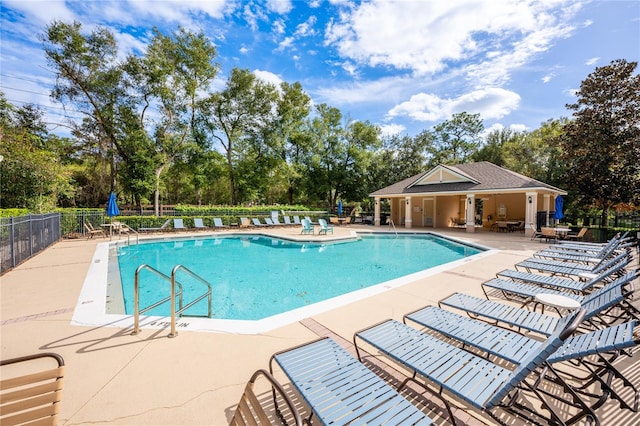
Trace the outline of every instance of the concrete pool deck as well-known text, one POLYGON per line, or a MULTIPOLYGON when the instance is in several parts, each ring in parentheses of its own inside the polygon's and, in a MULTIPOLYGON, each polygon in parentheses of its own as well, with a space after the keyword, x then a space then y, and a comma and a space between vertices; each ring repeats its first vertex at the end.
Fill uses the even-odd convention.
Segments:
MULTIPOLYGON (((106 240, 63 240, 4 275, 0 283, 1 360, 38 352, 56 352, 63 356, 67 365, 60 419, 63 425, 96 424, 148 425, 227 425, 247 381, 255 370, 267 367, 272 353, 330 334, 347 347, 355 331, 389 318, 401 319, 403 314, 439 300, 457 290, 482 296, 480 283, 493 277, 497 271, 510 267, 546 246, 519 233, 507 234, 484 232, 469 234, 459 230, 437 229, 437 233, 497 249, 494 253, 479 260, 467 262, 431 276, 258 335, 181 331, 176 338, 167 338, 168 329, 143 329, 139 335, 131 336, 131 328, 71 325, 71 320, 97 244, 106 240)), ((602 424, 631 424, 639 415, 617 409, 617 404, 610 401, 597 411, 608 420, 602 424)), ((620 367, 636 385, 640 384, 640 356, 636 354, 620 367)), ((265 229, 259 231, 293 238, 300 233, 298 227, 265 229)), ((440 414, 437 399, 432 408, 424 407, 426 412, 440 424, 446 421, 446 414, 440 414)), ((465 424, 482 424, 474 415, 457 409, 455 416, 465 424)), ((356 230, 371 231, 379 228, 350 226, 335 228, 336 236, 347 235, 356 230)), ((286 378, 277 374, 277 378, 286 385, 286 378)), ((489 423, 485 415, 482 420, 489 423)))

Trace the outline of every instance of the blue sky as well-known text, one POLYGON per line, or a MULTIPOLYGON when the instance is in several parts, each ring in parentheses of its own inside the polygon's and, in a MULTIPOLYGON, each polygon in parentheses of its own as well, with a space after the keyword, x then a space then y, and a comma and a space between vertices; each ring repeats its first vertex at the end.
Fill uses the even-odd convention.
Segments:
MULTIPOLYGON (((485 128, 508 127, 533 130, 546 120, 570 115, 564 105, 576 100, 573 94, 583 79, 597 67, 621 58, 631 61, 640 60, 640 1, 535 1, 513 0, 400 1, 294 0, 230 1, 131 0, 127 1, 0 0, 0 89, 13 104, 35 103, 47 111, 46 120, 54 124, 80 115, 48 99, 55 78, 46 63, 38 37, 53 19, 81 22, 87 31, 99 25, 109 27, 119 42, 122 57, 145 49, 154 26, 168 34, 181 26, 194 31, 203 31, 217 47, 221 70, 213 88, 221 88, 233 67, 250 69, 267 82, 300 82, 316 104, 323 103, 339 108, 346 117, 378 124, 385 133, 413 136, 460 112, 479 113, 485 121, 485 128)), ((49 128, 64 135, 65 129, 52 124, 49 128)))

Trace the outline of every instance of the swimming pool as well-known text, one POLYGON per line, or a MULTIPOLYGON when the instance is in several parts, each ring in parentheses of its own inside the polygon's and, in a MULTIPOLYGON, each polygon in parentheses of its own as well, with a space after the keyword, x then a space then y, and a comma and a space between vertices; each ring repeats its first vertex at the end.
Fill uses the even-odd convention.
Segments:
MULTIPOLYGON (((395 278, 381 275, 399 265, 408 265, 407 258, 426 257, 433 261, 433 256, 422 256, 424 251, 407 245, 412 238, 423 242, 437 235, 432 233, 402 233, 398 235, 372 232, 352 232, 349 237, 340 236, 317 243, 301 242, 302 236, 288 236, 283 239, 258 239, 259 235, 239 233, 218 233, 207 236, 159 236, 141 240, 139 246, 127 245, 125 241, 104 242, 97 245, 74 311, 72 325, 129 328, 133 327, 133 315, 125 312, 126 305, 121 276, 126 280, 133 280, 133 271, 120 271, 119 257, 135 254, 133 265, 141 264, 149 243, 163 243, 165 252, 156 252, 155 259, 169 259, 170 264, 159 268, 165 272, 181 261, 197 273, 202 273, 190 261, 213 264, 220 269, 233 262, 223 261, 210 254, 183 256, 191 246, 199 246, 207 250, 235 241, 238 245, 251 247, 258 252, 259 247, 278 250, 289 260, 294 252, 307 256, 294 265, 270 269, 250 281, 259 284, 263 277, 277 270, 287 274, 297 268, 328 281, 325 271, 341 272, 337 278, 345 282, 337 296, 325 295, 326 299, 313 303, 309 295, 296 291, 296 287, 289 287, 289 298, 297 301, 300 307, 258 320, 188 317, 177 318, 177 330, 217 332, 239 334, 260 334, 395 289, 472 261, 491 256, 495 251, 487 247, 466 245, 447 237, 442 237, 438 251, 449 251, 449 244, 458 245, 464 254, 458 253, 455 260, 432 267, 426 266, 433 263, 418 265, 418 272, 399 271, 395 278), (366 268, 360 263, 364 259, 372 259, 373 252, 379 257, 377 263, 373 262, 368 267, 375 278, 373 284, 365 283, 360 270, 344 272, 351 265, 366 268), (401 250, 392 255, 388 248, 393 246, 401 250), (365 249, 361 243, 371 242, 371 247, 365 249), (347 284, 355 284, 355 290, 346 289, 347 284), (317 273, 316 263, 325 266, 317 273), (313 260, 321 257, 323 261, 319 263, 313 260), (353 244, 361 236, 360 244, 353 244), (229 242, 221 240, 233 237, 229 242), (337 262, 345 262, 340 267, 337 262)), ((167 329, 170 323, 167 315, 162 313, 146 314, 141 317, 141 327, 145 329, 167 329)), ((261 256, 250 262, 244 262, 249 258, 246 251, 241 258, 246 270, 257 264, 270 264, 261 256)), ((243 298, 234 294, 235 288, 228 282, 225 287, 235 306, 243 298)), ((260 305, 280 305, 272 299, 260 300, 260 305)), ((269 313, 261 312, 256 318, 269 313)), ((157 266, 162 263, 148 262, 157 266)), ((184 281, 179 274, 178 281, 184 281)), ((221 310, 213 314, 220 315, 221 310)), ((126 297, 133 297, 131 292, 126 297)))
MULTIPOLYGON (((212 318, 240 320, 258 320, 325 300, 480 253, 480 249, 432 235, 369 235, 337 243, 304 243, 257 235, 241 235, 154 242, 118 248, 118 261, 126 314, 133 314, 134 276, 136 269, 142 264, 146 264, 169 276, 174 266, 180 264, 207 280, 212 286, 212 318)), ((140 307, 146 307, 168 296, 170 287, 166 281, 159 280, 149 272, 140 271, 140 307)), ((194 300, 207 289, 187 274, 178 274, 176 279, 182 283, 184 304, 194 300)), ((205 299, 185 311, 184 316, 206 316, 209 302, 205 299)), ((145 313, 149 315, 170 315, 170 303, 166 303, 145 313)))

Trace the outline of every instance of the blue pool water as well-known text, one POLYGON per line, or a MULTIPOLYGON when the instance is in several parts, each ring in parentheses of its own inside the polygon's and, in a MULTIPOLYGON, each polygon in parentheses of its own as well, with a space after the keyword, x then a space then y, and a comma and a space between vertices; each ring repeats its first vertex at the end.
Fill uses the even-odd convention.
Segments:
MULTIPOLYGON (((295 242, 261 236, 243 235, 154 242, 118 248, 118 260, 127 314, 133 314, 134 275, 138 265, 147 264, 169 276, 174 265, 181 264, 213 284, 213 318, 228 319, 257 320, 354 291, 476 254, 482 250, 431 235, 379 235, 363 236, 359 239, 329 244, 295 242)), ((140 273, 140 306, 145 307, 167 296, 171 285, 145 270, 140 273)), ((185 305, 203 292, 204 287, 186 274, 178 272, 177 278, 183 285, 185 305)), ((207 299, 186 310, 185 315, 207 315, 207 299)), ((169 316, 170 304, 166 303, 144 314, 169 316)))

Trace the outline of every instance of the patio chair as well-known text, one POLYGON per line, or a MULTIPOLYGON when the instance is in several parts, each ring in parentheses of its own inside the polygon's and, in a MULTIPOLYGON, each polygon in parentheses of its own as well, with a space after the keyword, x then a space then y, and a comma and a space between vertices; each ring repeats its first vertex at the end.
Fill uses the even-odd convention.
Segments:
POLYGON ((288 226, 293 225, 289 216, 285 215, 284 217, 283 215, 284 225, 288 226))
POLYGON ((270 359, 270 373, 274 373, 274 362, 278 365, 312 410, 305 423, 310 424, 314 414, 323 425, 367 424, 412 425, 431 425, 432 421, 429 417, 412 404, 372 371, 366 367, 330 338, 326 337, 274 354, 270 359))
MULTIPOLYGON (((439 307, 445 306, 465 312, 471 317, 498 324, 503 323, 509 326, 548 336, 556 329, 559 320, 558 316, 541 313, 512 305, 468 295, 456 292, 438 302, 439 307)), ((638 311, 626 298, 633 293, 633 289, 629 290, 623 288, 633 276, 637 278, 637 272, 633 272, 625 276, 585 297, 581 300, 580 305, 586 312, 586 318, 595 328, 596 324, 603 326, 610 325, 633 318, 640 318, 638 311)))
MULTIPOLYGON (((554 364, 569 360, 575 365, 582 366, 588 375, 579 377, 575 371, 565 374, 577 383, 573 387, 576 392, 597 399, 591 408, 595 409, 604 403, 608 397, 618 400, 622 407, 637 413, 639 393, 635 386, 610 363, 625 350, 640 345, 640 322, 635 320, 569 337, 562 346, 549 356, 547 362, 554 364), (628 399, 612 385, 613 379, 621 379, 623 387, 631 388, 631 398, 628 399), (600 383, 601 394, 583 391, 594 383, 600 383), (595 355, 600 359, 593 361, 584 359, 595 355)), ((438 333, 446 338, 458 341, 466 347, 471 347, 501 358, 514 364, 519 364, 533 351, 538 350, 542 342, 519 333, 433 306, 429 306, 418 311, 406 314, 403 318, 404 324, 413 323, 438 333)))
MULTIPOLYGON (((302 426, 303 422, 294 404, 282 387, 271 374, 264 370, 257 370, 251 377, 236 408, 234 415, 230 422, 230 426, 259 425, 268 425, 275 424, 275 421, 269 416, 260 402, 255 392, 254 387, 258 379, 262 377, 270 384, 274 398, 278 398, 282 400, 286 406, 288 411, 293 418, 293 424, 296 426, 302 426)), ((288 413, 283 413, 277 402, 275 406, 275 413, 279 418, 284 418, 288 413)))
POLYGON ((542 288, 546 288, 579 294, 582 294, 592 290, 598 284, 603 284, 614 279, 624 273, 624 269, 629 263, 631 259, 627 257, 621 261, 612 265, 611 267, 602 271, 598 274, 586 274, 584 279, 578 280, 573 279, 532 273, 531 272, 515 271, 512 269, 506 269, 495 274, 496 278, 502 281, 506 278, 512 281, 520 282, 535 285, 542 288))
POLYGON ((584 227, 577 233, 573 233, 569 232, 565 237, 565 239, 572 240, 580 241, 583 240, 584 236, 589 228, 584 227))
POLYGON ((558 237, 554 228, 548 227, 541 227, 541 232, 540 239, 544 238, 546 243, 547 242, 552 241, 557 241, 558 237))
POLYGON ((223 224, 221 218, 213 218, 214 227, 217 229, 223 229, 228 228, 228 226, 223 224))
POLYGON ((4 425, 31 424, 40 424, 57 425, 60 408, 64 371, 64 360, 60 355, 53 353, 40 353, 31 355, 0 361, 1 379, 0 384, 0 424, 4 425))
POLYGON ((166 219, 166 221, 159 227, 143 227, 138 229, 139 232, 161 232, 168 229, 170 222, 171 224, 171 219, 166 219))
POLYGON ((188 229, 184 226, 184 222, 183 219, 179 218, 174 218, 173 221, 173 229, 178 231, 181 230, 183 231, 188 229))
POLYGON ((271 219, 273 225, 276 226, 282 226, 285 224, 281 222, 280 222, 278 217, 279 216, 275 215, 270 218, 270 221, 271 219))
POLYGON ((320 228, 319 231, 319 235, 323 235, 322 234, 326 235, 329 233, 333 234, 334 227, 327 224, 326 220, 321 218, 319 219, 318 220, 318 224, 320 228))
POLYGON ((566 262, 532 258, 526 260, 515 264, 516 270, 524 269, 528 272, 534 270, 548 273, 554 275, 575 276, 579 276, 583 278, 587 278, 599 273, 609 268, 615 264, 630 256, 628 252, 625 251, 613 257, 602 259, 599 263, 593 264, 583 264, 567 261, 566 262))
POLYGON ((301 221, 298 215, 294 215, 293 218, 293 223, 296 225, 300 225, 301 223, 301 221))
MULTIPOLYGON (((497 290, 508 300, 514 300, 522 302, 524 306, 530 303, 541 304, 540 300, 537 296, 541 294, 552 294, 568 298, 580 303, 584 301, 586 296, 555 289, 542 287, 534 284, 529 284, 508 280, 493 279, 482 284, 483 290, 488 299, 487 288, 497 290)), ((639 271, 628 272, 603 288, 608 290, 612 286, 619 285, 623 286, 631 282, 640 275, 639 271)))
POLYGON ((533 230, 533 233, 530 239, 532 241, 536 239, 537 238, 544 238, 541 232, 537 230, 535 224, 531 223, 528 225, 531 227, 529 228, 533 230))
POLYGON ((604 247, 605 247, 616 242, 616 240, 622 240, 627 241, 629 232, 625 232, 623 235, 619 233, 605 243, 582 242, 574 241, 559 241, 559 244, 555 247, 558 249, 582 250, 589 251, 598 251, 604 247))
MULTIPOLYGON (((205 230, 209 228, 205 225, 204 226, 203 219, 201 218, 195 218, 193 219, 194 223, 194 228, 198 230, 205 230)), ((214 221, 215 223, 215 218, 214 221)))
POLYGON ((301 223, 302 228, 301 230, 301 234, 314 234, 315 232, 315 228, 308 219, 303 219, 301 223))
POLYGON ((598 259, 600 260, 612 254, 617 250, 621 248, 626 248, 623 240, 616 239, 612 239, 607 245, 597 250, 572 250, 563 245, 551 247, 535 252, 533 257, 548 258, 562 260, 570 260, 580 262, 584 262, 590 259, 598 259))
POLYGON ((99 235, 106 239, 106 234, 102 228, 97 229, 93 228, 93 227, 90 222, 84 222, 84 227, 87 232, 87 239, 92 239, 95 235, 99 235))
MULTIPOLYGON (((585 311, 581 310, 562 319, 561 325, 536 350, 531 350, 517 367, 512 370, 446 342, 434 336, 427 334, 394 320, 388 320, 355 333, 354 340, 358 357, 360 359, 360 349, 357 344, 359 340, 372 346, 385 355, 414 373, 402 383, 401 388, 410 381, 421 385, 443 401, 449 413, 451 421, 455 424, 455 419, 452 414, 449 398, 461 400, 478 410, 486 414, 499 423, 505 424, 494 411, 501 408, 532 421, 534 414, 537 419, 542 417, 542 412, 527 410, 520 398, 527 390, 541 401, 543 409, 549 412, 549 418, 542 418, 542 423, 566 423, 549 399, 559 400, 557 395, 546 395, 539 385, 540 379, 528 380, 530 375, 550 375, 546 359, 559 348, 568 337, 572 335, 583 320, 585 311), (430 386, 416 380, 417 377, 423 378, 430 386)), ((567 402, 580 411, 573 418, 589 417, 597 421, 595 413, 581 400, 573 389, 567 387, 564 391, 571 395, 567 402)))
POLYGON ((252 218, 251 221, 253 226, 264 227, 268 225, 265 223, 261 223, 259 219, 260 218, 252 218))
POLYGON ((272 218, 265 217, 264 219, 266 226, 270 226, 271 227, 275 226, 275 223, 272 218))
POLYGON ((241 217, 239 227, 242 228, 247 228, 251 226, 252 225, 251 221, 247 218, 245 217, 241 217))

